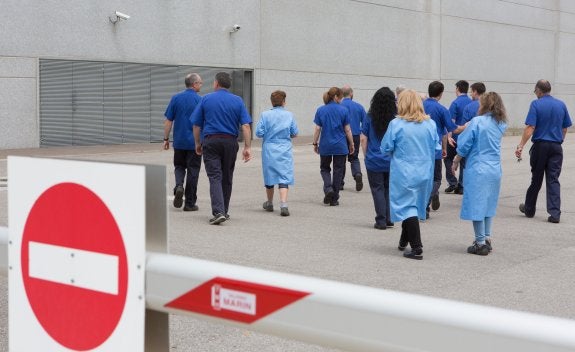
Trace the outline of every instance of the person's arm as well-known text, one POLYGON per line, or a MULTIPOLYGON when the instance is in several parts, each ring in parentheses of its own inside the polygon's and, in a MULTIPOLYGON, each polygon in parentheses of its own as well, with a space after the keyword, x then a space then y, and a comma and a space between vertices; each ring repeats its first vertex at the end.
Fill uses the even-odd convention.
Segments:
POLYGON ((515 156, 519 159, 521 159, 521 155, 524 147, 527 142, 531 137, 533 134, 535 127, 535 126, 530 125, 526 125, 525 129, 524 129, 522 137, 520 142, 517 146, 515 153, 515 156))
POLYGON ((367 152, 368 139, 367 135, 366 137, 363 133, 360 136, 360 143, 364 156, 365 156, 367 152))
POLYGON ((201 129, 199 126, 195 125, 193 127, 193 133, 195 142, 195 146, 196 154, 198 155, 202 155, 202 147, 200 138, 201 134, 201 129))
POLYGON ((163 146, 164 150, 168 150, 169 148, 169 138, 170 132, 172 128, 173 122, 167 119, 165 119, 164 124, 164 131, 163 146))
POLYGON ((350 126, 348 123, 345 127, 345 131, 348 143, 349 153, 350 155, 354 153, 355 149, 354 148, 353 137, 350 126))
POLYGON ((314 152, 316 152, 316 154, 319 154, 319 148, 318 144, 321 131, 321 127, 317 125, 315 125, 314 133, 313 138, 313 142, 314 152))
POLYGON ((251 128, 249 124, 243 124, 242 126, 242 130, 244 141, 244 148, 242 153, 244 162, 248 162, 252 158, 251 153, 251 128))
POLYGON ((459 164, 462 158, 460 155, 456 155, 453 160, 452 165, 451 172, 455 175, 457 170, 459 166, 459 164))
POLYGON ((563 140, 564 142, 567 132, 568 129, 567 128, 563 128, 562 130, 562 134, 563 140))
MULTIPOLYGON (((450 138, 452 137, 447 134, 442 137, 442 158, 446 158, 447 156, 447 150, 448 138, 450 138)), ((453 143, 452 146, 454 146, 453 143)))

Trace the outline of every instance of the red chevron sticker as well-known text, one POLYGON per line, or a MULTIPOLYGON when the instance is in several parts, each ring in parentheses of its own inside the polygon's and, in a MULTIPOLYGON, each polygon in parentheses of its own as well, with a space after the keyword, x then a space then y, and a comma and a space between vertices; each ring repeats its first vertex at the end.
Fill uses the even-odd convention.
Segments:
POLYGON ((246 323, 250 324, 283 308, 309 295, 310 293, 241 281, 217 277, 193 289, 165 305, 165 307, 178 309, 200 314, 246 323))

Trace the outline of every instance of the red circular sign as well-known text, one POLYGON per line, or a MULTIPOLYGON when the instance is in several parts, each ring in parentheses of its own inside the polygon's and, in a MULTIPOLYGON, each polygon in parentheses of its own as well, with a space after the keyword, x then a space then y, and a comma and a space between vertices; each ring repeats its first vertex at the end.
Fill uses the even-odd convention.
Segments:
POLYGON ((48 189, 37 199, 28 216, 24 230, 21 252, 21 263, 24 286, 28 300, 37 319, 48 334, 60 344, 72 350, 83 351, 96 348, 106 341, 114 331, 122 315, 125 305, 128 282, 127 260, 125 248, 120 231, 112 214, 100 198, 93 192, 84 186, 73 183, 61 183, 48 189), (29 242, 34 242, 117 256, 118 260, 118 294, 110 294, 31 277, 29 271, 29 242))

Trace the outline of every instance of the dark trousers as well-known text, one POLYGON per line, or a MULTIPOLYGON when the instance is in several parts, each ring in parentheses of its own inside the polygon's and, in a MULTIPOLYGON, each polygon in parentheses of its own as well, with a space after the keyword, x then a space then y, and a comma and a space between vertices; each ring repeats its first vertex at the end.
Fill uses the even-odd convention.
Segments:
POLYGON ((371 192, 373 198, 376 215, 375 220, 377 225, 386 226, 387 222, 391 222, 390 217, 389 194, 389 172, 376 172, 367 170, 368 181, 370 186, 371 192))
MULTIPOLYGON (((359 158, 358 156, 360 147, 360 135, 353 135, 354 148, 354 152, 353 154, 349 154, 347 158, 350 164, 350 168, 351 170, 352 176, 361 175, 361 167, 359 158)), ((342 186, 343 188, 346 171, 346 169, 344 165, 342 180, 342 186)))
POLYGON ((233 176, 237 154, 239 147, 235 138, 215 138, 205 139, 202 147, 203 153, 204 164, 210 185, 210 192, 212 215, 221 214, 227 214, 232 191, 233 176))
POLYGON ((412 249, 422 248, 422 245, 420 232, 419 221, 418 217, 411 217, 406 219, 402 223, 402 229, 400 241, 400 245, 403 246, 410 244, 412 249))
POLYGON ((538 194, 542 185, 543 178, 545 175, 546 184, 547 212, 553 217, 559 219, 561 214, 560 206, 561 206, 559 177, 562 169, 563 153, 561 144, 550 142, 535 142, 530 149, 530 161, 532 176, 530 185, 526 193, 525 204, 525 212, 526 216, 531 217, 535 215, 538 194))
POLYGON ((332 191, 335 195, 333 199, 338 201, 340 187, 338 186, 342 184, 343 175, 345 167, 346 155, 320 155, 320 172, 322 177, 323 183, 323 187, 324 195, 332 191), (333 162, 333 174, 331 168, 332 160, 333 162))
POLYGON ((456 147, 451 147, 448 143, 447 148, 447 156, 443 159, 446 170, 446 180, 450 186, 457 186, 463 189, 463 170, 465 167, 465 158, 462 158, 460 162, 459 175, 459 179, 453 174, 451 170, 454 158, 457 154, 456 147))
POLYGON ((197 189, 202 157, 196 154, 195 150, 174 149, 174 156, 173 160, 176 186, 184 186, 185 194, 185 206, 191 207, 197 203, 197 189))

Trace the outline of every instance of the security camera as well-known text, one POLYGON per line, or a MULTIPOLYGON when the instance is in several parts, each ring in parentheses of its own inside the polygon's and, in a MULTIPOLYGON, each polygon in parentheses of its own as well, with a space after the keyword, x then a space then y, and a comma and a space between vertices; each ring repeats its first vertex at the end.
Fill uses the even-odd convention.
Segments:
POLYGON ((231 33, 236 32, 240 30, 241 26, 237 24, 234 24, 231 29, 230 31, 231 33))
POLYGON ((115 15, 116 15, 118 19, 128 20, 130 17, 129 15, 122 13, 118 11, 115 11, 115 15))

